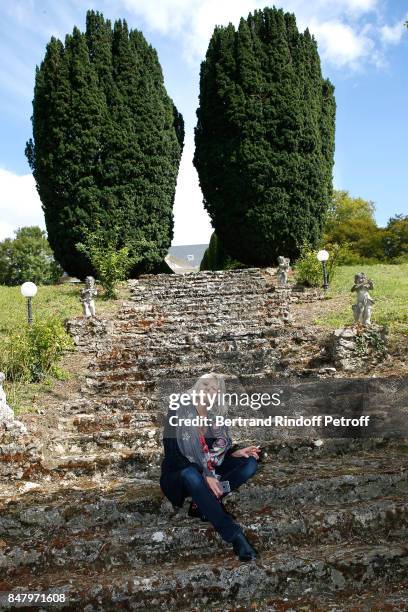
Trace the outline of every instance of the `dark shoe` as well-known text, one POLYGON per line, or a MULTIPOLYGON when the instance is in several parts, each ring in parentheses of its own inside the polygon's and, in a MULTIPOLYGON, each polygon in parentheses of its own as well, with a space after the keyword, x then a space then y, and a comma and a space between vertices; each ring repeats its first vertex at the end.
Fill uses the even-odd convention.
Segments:
POLYGON ((188 512, 188 516, 192 517, 193 518, 200 518, 202 522, 208 522, 208 518, 203 515, 202 514, 198 508, 198 506, 193 502, 191 502, 190 505, 188 512))
POLYGON ((238 533, 232 541, 234 551, 241 561, 248 561, 256 559, 257 555, 256 551, 253 548, 248 541, 243 533, 238 533))

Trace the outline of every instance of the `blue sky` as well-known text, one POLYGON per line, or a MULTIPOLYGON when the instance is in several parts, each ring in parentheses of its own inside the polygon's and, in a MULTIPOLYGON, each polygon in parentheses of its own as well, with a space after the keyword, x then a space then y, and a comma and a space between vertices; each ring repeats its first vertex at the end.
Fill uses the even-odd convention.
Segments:
MULTIPOLYGON (((61 38, 76 25, 83 30, 87 8, 98 9, 111 19, 126 18, 130 27, 142 30, 150 43, 157 49, 163 69, 167 89, 186 120, 186 143, 179 176, 175 207, 175 244, 207 242, 212 229, 202 205, 197 176, 192 165, 193 133, 198 96, 199 67, 215 24, 235 23, 253 9, 266 6, 265 0, 53 0, 1 0, 0 5, 0 154, 0 239, 13 234, 13 230, 23 225, 36 224, 44 225, 41 207, 24 153, 25 142, 31 135, 30 118, 35 66, 41 62, 47 43, 52 34, 61 38)), ((296 14, 299 28, 309 27, 318 41, 324 75, 329 77, 336 87, 337 117, 334 181, 336 188, 349 190, 351 194, 375 201, 377 222, 383 226, 390 216, 399 213, 408 214, 408 120, 408 31, 402 26, 408 15, 408 0, 283 0, 274 4, 296 14)))

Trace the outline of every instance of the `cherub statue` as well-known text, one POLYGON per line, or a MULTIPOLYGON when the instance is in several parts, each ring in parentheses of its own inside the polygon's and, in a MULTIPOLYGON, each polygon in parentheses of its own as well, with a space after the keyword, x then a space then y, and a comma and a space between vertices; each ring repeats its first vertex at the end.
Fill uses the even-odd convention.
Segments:
POLYGON ((0 428, 5 427, 11 433, 19 435, 23 435, 27 434, 27 429, 25 425, 21 422, 15 419, 14 412, 7 403, 7 400, 5 392, 3 388, 3 384, 5 380, 5 374, 2 372, 0 372, 0 428))
POLYGON ((374 302, 368 291, 374 288, 373 282, 366 277, 365 273, 361 272, 354 276, 354 284, 351 290, 352 292, 357 291, 357 302, 352 307, 355 323, 359 323, 367 326, 371 324, 371 320, 372 306, 374 302))
POLYGON ((278 260, 278 268, 277 272, 278 280, 279 285, 284 286, 287 284, 288 276, 288 272, 290 269, 290 259, 279 255, 278 260))
POLYGON ((0 420, 14 420, 14 413, 12 409, 8 406, 7 402, 6 395, 3 388, 3 383, 5 379, 5 376, 3 372, 0 372, 0 420))
POLYGON ((97 294, 97 290, 95 286, 95 279, 91 276, 87 276, 85 280, 85 288, 81 289, 80 296, 80 300, 83 306, 83 313, 85 317, 91 317, 96 315, 95 304, 94 299, 97 294))

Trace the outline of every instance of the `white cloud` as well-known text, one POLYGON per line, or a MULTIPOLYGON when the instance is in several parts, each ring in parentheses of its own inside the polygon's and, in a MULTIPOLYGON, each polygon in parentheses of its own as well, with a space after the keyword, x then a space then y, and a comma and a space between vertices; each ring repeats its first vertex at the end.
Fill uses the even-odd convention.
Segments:
POLYGON ((185 34, 185 53, 186 58, 193 61, 199 61, 204 58, 211 36, 216 25, 228 25, 230 22, 237 26, 241 17, 246 17, 254 9, 264 7, 264 0, 253 1, 243 0, 202 0, 192 14, 189 22, 189 26, 185 34))
POLYGON ((156 0, 152 1, 136 0, 122 0, 118 3, 123 5, 127 10, 143 17, 151 28, 163 34, 167 34, 171 32, 177 34, 181 29, 185 27, 190 17, 201 2, 198 0, 156 0))
MULTIPOLYGON (((194 147, 192 137, 186 144, 181 162, 174 208, 175 224, 175 233, 173 244, 200 243, 208 243, 212 230, 209 219, 202 203, 202 195, 199 187, 197 174, 192 162, 194 147)), ((4 169, 0 168, 0 240, 10 237, 14 237, 14 233, 19 227, 37 225, 45 230, 45 222, 40 199, 36 190, 34 178, 31 174, 19 175, 4 169)))
MULTIPOLYGON (((117 0, 118 4, 144 20, 148 27, 165 35, 175 37, 181 41, 185 59, 195 65, 203 59, 215 25, 226 25, 231 22, 237 25, 241 16, 246 17, 252 10, 264 8, 266 0, 155 0, 117 0)), ((378 0, 314 0, 306 3, 302 0, 277 0, 276 5, 286 10, 295 12, 301 27, 312 27, 326 60, 338 67, 355 69, 358 64, 371 58, 371 52, 375 45, 374 39, 367 34, 367 21, 361 24, 361 19, 367 20, 369 15, 377 8, 378 0)))
POLYGON ((14 236, 14 232, 18 227, 37 225, 45 229, 44 217, 39 196, 36 190, 34 179, 31 174, 21 176, 7 170, 0 168, 0 240, 5 238, 14 236))
POLYGON ((132 13, 143 18, 149 28, 163 34, 177 38, 181 36, 185 58, 193 63, 201 61, 205 53, 215 25, 226 25, 232 21, 236 26, 241 16, 246 17, 251 10, 265 7, 265 0, 154 0, 117 0, 117 4, 123 6, 132 13))
POLYGON ((202 203, 202 196, 198 181, 197 174, 192 162, 194 149, 193 137, 186 139, 186 141, 180 166, 174 209, 175 227, 175 231, 172 245, 193 244, 199 244, 208 243, 210 236, 213 231, 207 214, 202 203))
POLYGON ((377 5, 377 0, 345 0, 341 1, 337 0, 337 4, 341 6, 341 5, 345 5, 346 8, 352 11, 361 12, 361 13, 373 11, 377 5))
POLYGON ((328 60, 332 64, 339 67, 348 66, 353 69, 357 68, 360 64, 373 50, 374 46, 374 42, 364 31, 356 32, 350 25, 342 23, 338 21, 319 22, 312 20, 309 27, 312 33, 315 35, 319 45, 319 49, 324 59, 328 60))
POLYGON ((402 37, 405 32, 405 27, 403 23, 399 22, 393 26, 385 25, 380 28, 380 34, 382 42, 386 44, 398 44, 402 37))

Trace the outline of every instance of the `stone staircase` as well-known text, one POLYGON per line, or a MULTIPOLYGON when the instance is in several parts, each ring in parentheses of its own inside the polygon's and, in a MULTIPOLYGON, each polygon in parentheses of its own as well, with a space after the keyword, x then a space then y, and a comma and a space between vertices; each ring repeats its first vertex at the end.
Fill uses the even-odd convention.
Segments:
MULTIPOLYGON (((261 442, 266 454, 254 479, 226 500, 261 555, 255 563, 241 564, 208 524, 186 517, 187 506, 176 512, 162 495, 158 483, 161 455, 161 424, 166 407, 162 400, 168 383, 195 378, 213 369, 234 380, 238 377, 245 389, 272 382, 286 384, 285 350, 291 343, 306 344, 304 330, 291 324, 288 289, 276 289, 272 275, 258 269, 179 276, 146 276, 130 282, 130 294, 114 321, 70 321, 69 328, 88 364, 79 393, 54 406, 45 417, 26 415, 25 422, 34 440, 28 438, 25 445, 0 444, 0 591, 65 592, 67 603, 53 604, 54 609, 97 611, 123 609, 146 610, 399 610, 408 609, 408 444, 405 438, 386 437, 320 439, 319 431, 303 437, 264 437, 261 442)), ((341 408, 355 387, 341 386, 341 408)), ((244 444, 246 432, 234 431, 244 444)))

